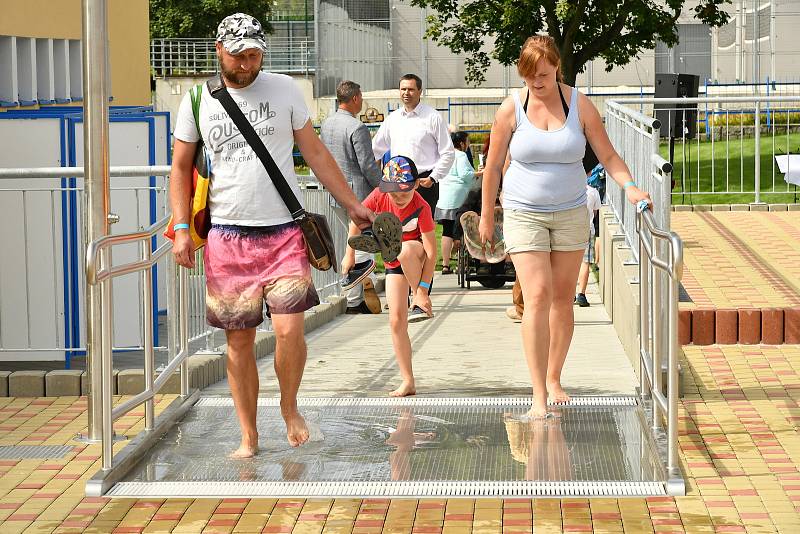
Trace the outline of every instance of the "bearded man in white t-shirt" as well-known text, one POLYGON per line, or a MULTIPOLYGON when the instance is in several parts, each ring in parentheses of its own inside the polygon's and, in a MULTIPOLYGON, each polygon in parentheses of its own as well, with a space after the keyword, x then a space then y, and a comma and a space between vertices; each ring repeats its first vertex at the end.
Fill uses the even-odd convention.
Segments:
MULTIPOLYGON (((230 455, 239 459, 254 456, 259 449, 256 416, 259 381, 254 352, 255 329, 263 320, 263 304, 268 307, 276 337, 275 368, 281 391, 281 412, 286 424, 288 442, 297 447, 308 440, 309 431, 297 407, 297 395, 305 365, 304 312, 320 302, 312 281, 304 238, 258 157, 239 132, 218 100, 213 99, 204 85, 199 110, 199 126, 195 121, 188 93, 183 99, 176 120, 170 194, 176 237, 173 252, 179 266, 194 267, 193 243, 185 226, 189 219, 192 166, 197 142, 202 138, 210 157, 211 182, 209 196, 212 228, 203 254, 207 286, 207 323, 225 330, 227 338, 227 363, 228 379, 242 433, 240 447, 230 455)), ((218 27, 216 46, 222 76, 231 96, 264 143, 301 204, 303 199, 294 170, 292 151, 295 143, 317 177, 359 227, 368 227, 375 215, 361 205, 349 187, 336 163, 313 130, 302 94, 289 76, 260 71, 266 46, 262 25, 250 15, 238 13, 225 18, 218 27)))

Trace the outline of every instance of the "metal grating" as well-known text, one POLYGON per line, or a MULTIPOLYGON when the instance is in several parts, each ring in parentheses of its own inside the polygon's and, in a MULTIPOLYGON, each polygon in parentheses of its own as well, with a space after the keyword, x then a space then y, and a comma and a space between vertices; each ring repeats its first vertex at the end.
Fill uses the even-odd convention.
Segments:
POLYGON ((225 454, 238 446, 239 430, 230 398, 200 398, 194 409, 159 442, 141 464, 107 494, 111 496, 190 497, 278 496, 364 496, 379 495, 417 497, 430 496, 636 496, 665 494, 662 470, 635 397, 577 397, 571 404, 555 407, 561 417, 545 421, 531 421, 524 416, 531 398, 377 398, 299 399, 299 403, 312 435, 309 443, 295 450, 287 445, 277 399, 260 399, 258 413, 261 453, 251 460, 231 460, 225 454))
POLYGON ((289 482, 168 482, 157 484, 138 482, 122 482, 115 485, 105 496, 133 498, 139 497, 158 498, 184 497, 189 498, 220 497, 230 498, 245 497, 352 497, 356 498, 371 497, 471 497, 633 497, 666 495, 663 482, 622 482, 608 481, 586 482, 479 482, 430 481, 426 482, 384 482, 380 483, 342 482, 293 483, 289 482))
MULTIPOLYGON (((371 398, 356 397, 348 398, 310 398, 298 398, 298 405, 302 407, 314 407, 375 406, 398 407, 404 406, 413 407, 436 406, 496 406, 531 407, 531 397, 480 397, 464 398, 460 397, 452 398, 437 397, 371 398)), ((581 396, 572 398, 568 407, 585 406, 637 406, 638 402, 635 396, 581 396)), ((233 399, 226 397, 205 397, 198 400, 195 407, 233 407, 233 399)), ((278 407, 280 402, 279 398, 258 398, 258 407, 278 407)), ((559 405, 550 405, 554 407, 559 405)))
POLYGON ((0 446, 0 459, 8 460, 27 459, 50 459, 61 458, 73 450, 73 446, 0 446))

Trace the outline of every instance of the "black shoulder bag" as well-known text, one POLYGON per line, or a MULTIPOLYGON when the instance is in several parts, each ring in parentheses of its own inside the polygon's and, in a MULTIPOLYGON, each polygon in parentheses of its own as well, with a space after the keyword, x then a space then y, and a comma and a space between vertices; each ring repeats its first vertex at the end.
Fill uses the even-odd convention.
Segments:
POLYGON ((337 262, 333 237, 325 216, 305 211, 297 199, 266 147, 240 109, 233 100, 228 91, 221 76, 208 81, 208 86, 211 96, 220 102, 244 138, 251 147, 262 163, 281 197, 289 210, 293 219, 299 226, 305 239, 308 258, 311 265, 318 270, 325 271, 332 268, 337 272, 337 262))

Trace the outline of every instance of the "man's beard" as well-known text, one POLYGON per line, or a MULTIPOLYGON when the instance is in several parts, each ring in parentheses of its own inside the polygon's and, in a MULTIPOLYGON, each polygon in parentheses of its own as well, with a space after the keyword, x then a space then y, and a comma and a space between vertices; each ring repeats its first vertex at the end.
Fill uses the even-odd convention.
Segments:
POLYGON ((238 70, 228 70, 220 58, 219 63, 221 72, 226 79, 240 86, 244 87, 248 86, 255 81, 263 65, 263 58, 257 70, 250 72, 242 72, 238 70))

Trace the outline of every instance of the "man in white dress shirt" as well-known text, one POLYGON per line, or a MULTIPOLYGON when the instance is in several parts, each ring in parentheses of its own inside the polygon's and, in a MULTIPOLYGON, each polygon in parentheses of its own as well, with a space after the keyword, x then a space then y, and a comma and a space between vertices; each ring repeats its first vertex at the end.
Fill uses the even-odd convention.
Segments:
POLYGON ((414 74, 406 74, 400 78, 399 88, 402 106, 392 112, 382 124, 372 142, 375 159, 380 160, 386 151, 390 151, 391 156, 403 155, 412 158, 419 172, 421 186, 418 191, 430 206, 433 214, 439 195, 438 181, 447 176, 455 158, 454 148, 448 130, 448 126, 437 110, 420 102, 422 87, 422 80, 414 74))

